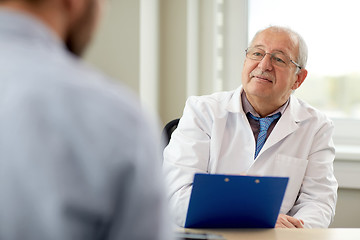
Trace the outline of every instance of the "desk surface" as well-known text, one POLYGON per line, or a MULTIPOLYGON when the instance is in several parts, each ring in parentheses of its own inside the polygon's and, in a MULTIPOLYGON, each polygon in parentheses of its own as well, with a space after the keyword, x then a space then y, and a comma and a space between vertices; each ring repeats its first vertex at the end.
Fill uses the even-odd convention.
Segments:
POLYGON ((212 233, 220 235, 227 240, 360 240, 360 228, 330 228, 328 229, 189 229, 179 230, 182 231, 197 233, 212 233))

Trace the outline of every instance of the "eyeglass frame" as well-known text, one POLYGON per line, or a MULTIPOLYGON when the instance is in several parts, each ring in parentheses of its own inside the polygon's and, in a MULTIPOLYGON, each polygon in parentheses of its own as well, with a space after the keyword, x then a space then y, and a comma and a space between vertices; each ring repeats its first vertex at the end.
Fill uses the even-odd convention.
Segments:
MULTIPOLYGON (((246 57, 252 60, 257 61, 262 61, 265 57, 268 54, 270 54, 270 58, 272 59, 274 54, 276 53, 273 53, 267 53, 266 51, 260 48, 256 47, 247 47, 249 48, 245 49, 246 55, 246 57), (249 49, 253 49, 256 48, 264 51, 265 53, 261 59, 260 60, 256 60, 251 58, 247 56, 248 52, 249 49)), ((302 67, 288 56, 286 54, 282 53, 282 54, 288 58, 290 62, 294 64, 295 66, 301 70, 302 68, 302 67)))

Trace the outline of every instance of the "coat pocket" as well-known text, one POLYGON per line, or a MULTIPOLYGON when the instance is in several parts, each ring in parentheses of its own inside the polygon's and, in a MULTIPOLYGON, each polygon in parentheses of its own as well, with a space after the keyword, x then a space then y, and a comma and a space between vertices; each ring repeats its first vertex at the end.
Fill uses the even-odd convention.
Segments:
POLYGON ((289 177, 289 181, 287 187, 284 198, 281 208, 281 213, 287 213, 293 206, 299 194, 305 174, 308 162, 308 160, 304 159, 296 158, 280 154, 277 154, 275 158, 274 165, 274 175, 284 177, 289 177))

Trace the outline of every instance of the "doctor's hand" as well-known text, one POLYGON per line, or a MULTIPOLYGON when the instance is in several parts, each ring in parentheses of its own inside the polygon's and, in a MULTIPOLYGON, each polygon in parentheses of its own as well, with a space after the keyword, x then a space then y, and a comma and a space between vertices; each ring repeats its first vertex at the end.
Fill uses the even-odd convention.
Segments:
POLYGON ((304 228, 304 221, 300 219, 295 218, 290 216, 288 216, 284 214, 279 214, 275 227, 276 228, 304 228))

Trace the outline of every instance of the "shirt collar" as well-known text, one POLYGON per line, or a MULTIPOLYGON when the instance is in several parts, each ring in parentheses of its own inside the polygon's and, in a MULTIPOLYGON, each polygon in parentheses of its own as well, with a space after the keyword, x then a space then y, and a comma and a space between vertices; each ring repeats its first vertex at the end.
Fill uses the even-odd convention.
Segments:
MULTIPOLYGON (((248 100, 244 91, 242 91, 241 96, 241 100, 243 109, 245 114, 251 113, 254 116, 259 117, 261 116, 257 113, 248 100)), ((282 106, 273 112, 266 116, 270 116, 279 113, 280 113, 282 116, 285 111, 289 103, 289 98, 282 106)))
POLYGON ((57 36, 53 30, 42 22, 42 21, 31 15, 26 13, 21 13, 15 10, 4 8, 0 8, 0 29, 2 33, 0 37, 4 38, 6 37, 10 37, 14 40, 19 39, 25 41, 29 44, 37 44, 41 42, 42 47, 52 48, 56 48, 65 49, 65 45, 61 39, 57 36))

